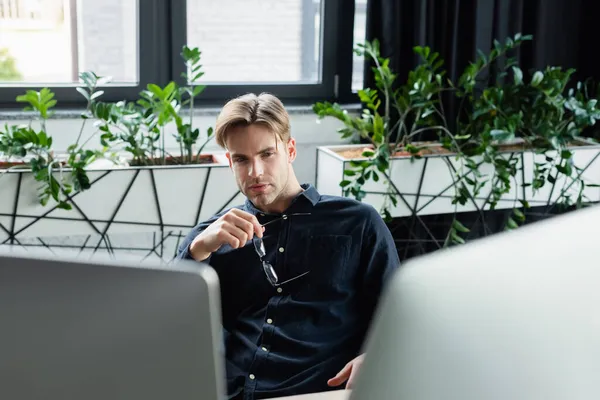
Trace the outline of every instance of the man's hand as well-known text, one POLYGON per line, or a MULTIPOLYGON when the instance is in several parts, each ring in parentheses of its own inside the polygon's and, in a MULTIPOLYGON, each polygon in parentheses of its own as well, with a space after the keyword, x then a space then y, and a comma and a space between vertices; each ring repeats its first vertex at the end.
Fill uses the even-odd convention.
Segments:
POLYGON ((334 377, 328 380, 327 385, 333 387, 338 386, 347 381, 346 389, 351 389, 354 382, 359 369, 362 363, 364 358, 364 353, 346 364, 344 368, 334 377))
POLYGON ((253 238, 254 234, 262 238, 264 227, 260 225, 255 216, 247 212, 235 208, 230 210, 210 225, 201 233, 195 238, 190 246, 190 253, 195 260, 201 261, 206 259, 223 245, 228 243, 233 249, 243 247, 247 242, 253 238))

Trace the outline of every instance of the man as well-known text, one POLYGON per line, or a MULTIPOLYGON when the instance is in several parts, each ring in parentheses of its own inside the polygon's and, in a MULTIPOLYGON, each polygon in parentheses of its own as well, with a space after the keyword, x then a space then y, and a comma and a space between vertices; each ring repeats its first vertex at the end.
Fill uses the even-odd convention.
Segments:
POLYGON ((220 278, 228 392, 232 399, 259 399, 318 392, 338 388, 344 383, 350 388, 362 359, 360 351, 382 287, 389 276, 400 264, 393 239, 382 219, 373 207, 347 198, 320 195, 312 185, 299 185, 292 166, 296 156, 296 143, 290 134, 289 116, 280 100, 269 94, 249 94, 227 102, 218 118, 215 133, 217 143, 224 148, 238 186, 247 199, 244 205, 227 210, 198 225, 189 233, 179 249, 178 257, 207 262, 216 270, 220 278))

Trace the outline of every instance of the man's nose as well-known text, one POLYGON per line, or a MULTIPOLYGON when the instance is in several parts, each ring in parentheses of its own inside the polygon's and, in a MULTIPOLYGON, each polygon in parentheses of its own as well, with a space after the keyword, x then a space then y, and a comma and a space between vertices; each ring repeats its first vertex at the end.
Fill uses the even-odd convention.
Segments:
POLYGON ((262 162, 260 160, 256 160, 251 163, 249 171, 249 176, 253 177, 257 177, 263 175, 264 170, 262 162))

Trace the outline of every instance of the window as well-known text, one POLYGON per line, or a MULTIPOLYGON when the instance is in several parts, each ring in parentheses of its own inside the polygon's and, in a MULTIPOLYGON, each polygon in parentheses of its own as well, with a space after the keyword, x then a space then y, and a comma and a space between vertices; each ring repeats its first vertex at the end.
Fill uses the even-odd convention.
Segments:
POLYGON ((215 83, 318 83, 321 79, 321 70, 320 65, 322 0, 218 0, 190 0, 187 4, 187 46, 201 48, 205 75, 200 82, 206 84, 215 83))
POLYGON ((115 83, 134 83, 138 81, 136 0, 46 0, 42 1, 22 0, 0 0, 0 32, 4 71, 0 73, 0 82, 7 82, 51 85, 78 82, 80 71, 91 70, 102 76, 112 76, 115 83))
MULTIPOLYGON (((341 99, 351 91, 352 62, 350 57, 353 40, 351 32, 354 15, 354 2, 343 0, 34 0, 0 0, 0 108, 23 108, 14 99, 26 90, 48 87, 56 93, 59 107, 82 107, 86 101, 75 89, 81 72, 92 71, 101 76, 111 76, 111 81, 104 89, 104 101, 135 100, 150 82, 164 87, 171 80, 181 82, 184 65, 180 55, 183 45, 198 47, 202 54, 201 61, 205 75, 194 83, 208 86, 194 104, 220 106, 229 98, 248 92, 270 91, 289 104, 311 104, 315 101, 341 99)), ((367 0, 356 0, 359 5, 367 0)))
MULTIPOLYGON (((354 32, 353 33, 354 47, 360 43, 364 43, 366 36, 367 3, 367 0, 355 0, 354 32)), ((364 57, 360 57, 353 53, 352 89, 352 92, 356 92, 364 88, 364 57)))

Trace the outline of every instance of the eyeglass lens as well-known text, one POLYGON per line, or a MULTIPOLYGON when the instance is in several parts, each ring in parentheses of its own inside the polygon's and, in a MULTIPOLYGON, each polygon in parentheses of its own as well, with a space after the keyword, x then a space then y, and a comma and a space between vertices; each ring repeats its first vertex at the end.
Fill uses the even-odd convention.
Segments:
MULTIPOLYGON (((266 255, 266 251, 263 239, 256 236, 253 237, 253 243, 256 251, 262 263, 264 271, 270 283, 274 286, 278 286, 283 284, 297 279, 309 273, 309 271, 303 273, 296 277, 290 279, 284 282, 278 283, 279 279, 272 265, 267 261, 263 259, 266 255)), ((262 225, 264 226, 276 221, 280 220, 281 218, 276 219, 268 222, 262 225)), ((290 215, 311 215, 311 213, 296 213, 290 215)))
POLYGON ((266 261, 263 261, 263 267, 269 281, 273 284, 277 284, 278 282, 278 277, 274 269, 271 264, 266 261))

